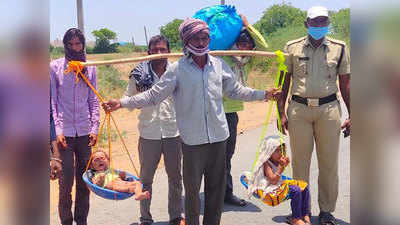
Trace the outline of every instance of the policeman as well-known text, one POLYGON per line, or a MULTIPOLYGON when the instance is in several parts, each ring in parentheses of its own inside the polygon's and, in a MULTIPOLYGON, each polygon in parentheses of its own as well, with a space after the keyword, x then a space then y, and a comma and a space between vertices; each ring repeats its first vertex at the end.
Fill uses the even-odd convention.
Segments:
POLYGON ((319 6, 308 9, 307 18, 304 23, 308 31, 308 36, 288 42, 285 47, 285 52, 290 53, 286 60, 288 71, 283 87, 282 97, 278 102, 278 106, 284 133, 285 129, 289 132, 292 155, 293 174, 295 179, 309 180, 309 173, 312 153, 315 140, 319 170, 318 185, 318 200, 320 211, 319 218, 320 224, 329 225, 335 225, 336 221, 332 214, 335 209, 338 193, 338 159, 340 132, 343 128, 346 137, 350 131, 350 65, 348 52, 344 42, 325 37, 328 31, 329 20, 327 8, 319 6), (339 82, 340 92, 349 113, 349 117, 341 127, 341 109, 338 97, 337 78, 339 82), (287 113, 285 113, 285 105, 291 81, 291 89, 287 113))

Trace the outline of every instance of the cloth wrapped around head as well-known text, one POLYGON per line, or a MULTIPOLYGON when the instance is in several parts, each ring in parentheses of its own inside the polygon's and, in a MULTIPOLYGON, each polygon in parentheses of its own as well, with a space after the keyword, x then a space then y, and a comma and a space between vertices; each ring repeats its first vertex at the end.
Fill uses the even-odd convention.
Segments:
POLYGON ((197 49, 193 46, 189 46, 189 40, 195 35, 200 32, 206 32, 208 35, 210 32, 209 28, 207 24, 207 23, 199 19, 190 18, 186 18, 179 27, 180 38, 182 39, 184 53, 188 53, 188 50, 192 50, 194 54, 199 52, 203 53, 208 51, 208 45, 206 48, 202 49, 197 49))
POLYGON ((254 169, 252 173, 245 174, 248 180, 248 196, 251 197, 256 190, 263 190, 265 194, 277 188, 282 184, 282 180, 274 185, 270 184, 265 176, 264 171, 264 163, 269 159, 276 149, 281 145, 280 136, 278 135, 272 135, 274 136, 269 136, 264 139, 261 146, 260 151, 259 157, 257 161, 254 169))

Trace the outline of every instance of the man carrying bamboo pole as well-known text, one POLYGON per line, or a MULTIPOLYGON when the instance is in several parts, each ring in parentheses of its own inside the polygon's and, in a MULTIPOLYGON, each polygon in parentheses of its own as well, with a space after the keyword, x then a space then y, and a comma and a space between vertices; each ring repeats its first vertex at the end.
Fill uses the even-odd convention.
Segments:
POLYGON ((203 225, 219 225, 226 184, 226 168, 225 159, 226 143, 229 133, 222 102, 223 94, 231 98, 249 101, 278 98, 281 92, 276 89, 272 89, 268 91, 260 91, 242 86, 236 79, 234 74, 224 61, 208 54, 209 34, 209 28, 206 23, 198 19, 188 18, 179 26, 180 36, 183 42, 185 55, 181 59, 170 66, 167 71, 151 89, 126 99, 113 99, 103 104, 103 108, 107 111, 113 111, 123 107, 141 108, 146 106, 158 104, 170 95, 174 97, 177 123, 183 142, 183 178, 185 190, 185 211, 186 225, 198 225, 200 212, 200 198, 199 194, 201 182, 204 174, 205 204, 203 225))

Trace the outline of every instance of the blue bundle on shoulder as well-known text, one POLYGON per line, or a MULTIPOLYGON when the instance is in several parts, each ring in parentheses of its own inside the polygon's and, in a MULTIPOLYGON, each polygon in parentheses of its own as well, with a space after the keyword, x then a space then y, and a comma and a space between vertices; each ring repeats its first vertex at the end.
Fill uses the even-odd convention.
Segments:
POLYGON ((239 35, 242 28, 242 18, 238 15, 234 6, 222 5, 216 5, 214 6, 206 7, 196 12, 193 18, 201 19, 207 23, 210 29, 210 37, 209 50, 226 50, 230 48, 234 44, 236 40, 239 35))

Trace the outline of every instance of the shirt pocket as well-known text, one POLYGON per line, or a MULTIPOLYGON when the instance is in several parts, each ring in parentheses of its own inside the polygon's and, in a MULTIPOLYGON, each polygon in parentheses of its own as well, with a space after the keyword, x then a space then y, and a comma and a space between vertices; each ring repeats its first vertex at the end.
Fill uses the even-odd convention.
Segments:
POLYGON ((336 80, 337 72, 337 61, 333 60, 327 60, 325 66, 324 66, 325 68, 323 69, 327 70, 327 73, 326 73, 328 77, 328 79, 335 80, 336 80))
POLYGON ((297 76, 302 77, 306 77, 308 73, 308 67, 309 61, 308 57, 307 57, 303 55, 295 55, 294 58, 294 75, 297 76))

